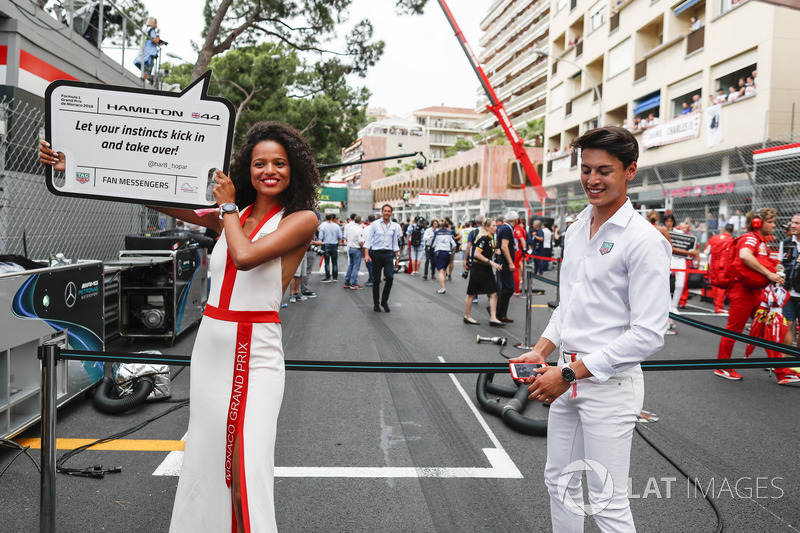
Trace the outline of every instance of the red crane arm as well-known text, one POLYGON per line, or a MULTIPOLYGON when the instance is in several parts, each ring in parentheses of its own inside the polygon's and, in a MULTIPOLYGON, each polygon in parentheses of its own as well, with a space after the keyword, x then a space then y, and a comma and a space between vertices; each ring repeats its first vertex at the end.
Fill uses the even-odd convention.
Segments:
MULTIPOLYGON (((541 179, 527 153, 524 148, 524 142, 517 133, 502 103, 497 96, 480 63, 472 51, 449 8, 444 0, 438 1, 471 65, 477 76, 490 102, 487 108, 497 117, 498 121, 513 149, 515 156, 521 164, 542 204, 548 196, 546 191, 542 185, 541 179)), ((525 194, 524 177, 521 182, 524 201, 529 213, 532 212, 525 194)))

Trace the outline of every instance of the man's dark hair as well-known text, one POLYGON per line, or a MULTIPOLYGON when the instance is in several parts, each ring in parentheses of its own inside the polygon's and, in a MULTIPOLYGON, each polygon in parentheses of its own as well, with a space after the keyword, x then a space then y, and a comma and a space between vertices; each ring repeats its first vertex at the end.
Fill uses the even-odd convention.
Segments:
POLYGON ((593 129, 572 141, 571 146, 582 150, 591 149, 601 149, 606 151, 619 159, 622 163, 625 170, 630 166, 630 164, 638 160, 639 154, 639 150, 638 143, 632 133, 623 128, 614 126, 606 126, 593 129))
POLYGON ((381 207, 381 211, 383 211, 384 208, 389 207, 392 212, 393 212, 393 209, 391 205, 389 204, 385 204, 381 207))
POLYGON ((733 224, 726 224, 724 227, 724 231, 728 233, 732 234, 734 230, 734 228, 733 224))
POLYGON ((369 216, 368 214, 367 220, 371 223, 372 221, 373 223, 376 217, 374 216, 376 215, 371 214, 369 216))
POLYGON ((666 222, 666 220, 672 220, 672 221, 674 225, 676 224, 676 220, 673 214, 667 214, 663 216, 663 221, 666 222))
POLYGON ((349 218, 350 220, 354 220, 356 216, 356 213, 351 213, 349 218))
POLYGON ((328 213, 327 215, 326 213, 325 219, 326 221, 330 221, 334 219, 335 215, 332 213, 328 213))

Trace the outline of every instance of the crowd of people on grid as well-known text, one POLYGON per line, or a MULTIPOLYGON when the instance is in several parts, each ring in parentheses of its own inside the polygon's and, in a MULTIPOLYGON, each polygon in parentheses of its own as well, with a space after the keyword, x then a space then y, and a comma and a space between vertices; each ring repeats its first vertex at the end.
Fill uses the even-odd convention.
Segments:
POLYGON ((490 326, 501 327, 514 321, 507 316, 511 296, 521 297, 522 271, 526 253, 533 256, 534 273, 539 274, 549 271, 550 258, 561 245, 560 229, 549 219, 536 219, 529 228, 515 210, 489 220, 481 214, 473 220, 455 224, 447 217, 428 221, 422 216, 399 223, 392 216, 392 208, 387 205, 382 207, 382 217, 368 216, 365 220, 353 212, 344 225, 335 213, 325 215, 290 286, 288 303, 304 302, 316 296, 307 283, 316 266, 323 275, 322 283, 337 283, 339 279, 339 255, 341 247, 347 250, 343 289, 361 290, 365 287, 372 287, 375 312, 389 311, 388 300, 395 271, 438 282, 437 295, 447 294, 447 282, 451 280, 458 259, 462 278, 469 278, 464 323, 479 324, 471 315, 471 306, 481 294, 489 297, 490 326), (362 260, 366 262, 367 280, 362 287, 359 279, 362 260), (375 275, 375 258, 380 262, 381 275, 375 275), (408 259, 400 269, 400 256, 408 259), (384 282, 383 291, 379 290, 380 282, 384 282))
MULTIPOLYGON (((398 223, 392 216, 392 207, 385 205, 379 218, 371 215, 364 219, 353 213, 344 225, 334 213, 325 216, 290 287, 289 303, 302 302, 317 295, 309 289, 308 280, 316 265, 324 272, 323 283, 339 282, 339 247, 346 248, 348 261, 342 287, 351 290, 373 289, 374 311, 390 312, 389 297, 395 271, 437 282, 436 294, 445 295, 458 259, 462 277, 468 278, 465 300, 464 324, 480 325, 472 315, 473 306, 481 295, 489 297, 486 309, 491 327, 503 327, 515 321, 507 315, 512 296, 521 296, 523 262, 528 254, 535 276, 548 272, 552 258, 563 244, 561 232, 550 218, 533 217, 529 225, 515 210, 491 219, 479 214, 474 220, 456 224, 446 217, 427 220, 421 216, 398 223), (362 260, 366 260, 367 281, 362 285, 359 281, 362 260), (400 257, 408 258, 400 268, 400 257)), ((764 269, 757 284, 745 282, 747 275, 733 274, 729 285, 724 287, 704 283, 703 294, 714 301, 714 313, 728 315, 727 329, 741 333, 752 318, 760 336, 767 328, 761 327, 769 320, 772 332, 779 331, 777 342, 795 344, 796 317, 800 312, 800 269, 797 244, 800 237, 800 214, 796 215, 787 229, 789 238, 779 243, 773 238, 775 211, 762 210, 761 217, 737 209, 730 215, 708 213, 702 221, 686 217, 680 223, 672 213, 660 214, 652 210, 646 218, 669 240, 672 247, 671 312, 679 316, 686 308, 689 297, 689 281, 692 274, 706 275, 700 269, 714 269, 714 257, 733 247, 731 272, 752 270, 760 268, 741 256, 750 257, 764 269), (788 273, 778 284, 780 270, 788 273), (763 221, 757 227, 753 227, 753 218, 763 221), (701 265, 701 250, 708 260, 701 265), (791 284, 796 271, 798 285, 791 284)), ((790 369, 773 369, 780 384, 800 383, 800 374, 790 369)), ((729 358, 733 347, 733 339, 722 338, 718 358, 729 358)), ((738 381, 742 376, 732 369, 719 369, 715 375, 738 381)), ((677 333, 674 322, 670 320, 668 335, 677 333)), ((564 219, 567 227, 574 220, 571 215, 564 219)), ((780 353, 767 351, 776 358, 780 353)))

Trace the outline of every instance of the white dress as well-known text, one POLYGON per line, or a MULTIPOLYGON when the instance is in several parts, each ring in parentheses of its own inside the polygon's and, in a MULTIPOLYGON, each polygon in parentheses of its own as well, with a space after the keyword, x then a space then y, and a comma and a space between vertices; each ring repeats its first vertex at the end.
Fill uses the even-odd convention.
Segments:
MULTIPOLYGON (((282 292, 281 257, 277 258, 248 271, 237 271, 230 261, 224 231, 212 255, 210 266, 212 284, 205 315, 200 324, 191 358, 190 415, 187 442, 170 527, 170 533, 227 532, 236 530, 231 495, 234 443, 239 440, 239 479, 243 480, 241 487, 243 513, 246 530, 260 533, 277 531, 273 504, 275 434, 284 387, 284 360, 278 314, 282 292)), ((264 217, 250 238, 255 240, 275 230, 284 212, 277 207, 264 217)), ((252 205, 241 214, 242 224, 250 213, 252 205)))

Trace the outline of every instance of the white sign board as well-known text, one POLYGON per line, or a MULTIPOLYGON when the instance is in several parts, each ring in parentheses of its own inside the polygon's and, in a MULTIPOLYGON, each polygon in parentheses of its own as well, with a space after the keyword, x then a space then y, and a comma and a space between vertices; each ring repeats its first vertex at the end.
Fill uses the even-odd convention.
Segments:
POLYGON ((446 206, 450 205, 450 194, 424 193, 419 193, 418 198, 417 205, 425 205, 446 206))
POLYGON ((645 149, 674 143, 698 137, 700 133, 701 113, 690 113, 648 128, 643 132, 642 144, 645 149))
POLYGON ((227 99, 206 96, 211 73, 210 70, 181 93, 174 93, 61 80, 51 83, 46 92, 46 136, 51 148, 66 155, 66 169, 63 184, 54 182, 52 167, 47 167, 47 186, 55 194, 144 204, 195 208, 206 207, 216 204, 211 191, 213 171, 218 168, 227 173, 232 148, 234 107, 227 99))

